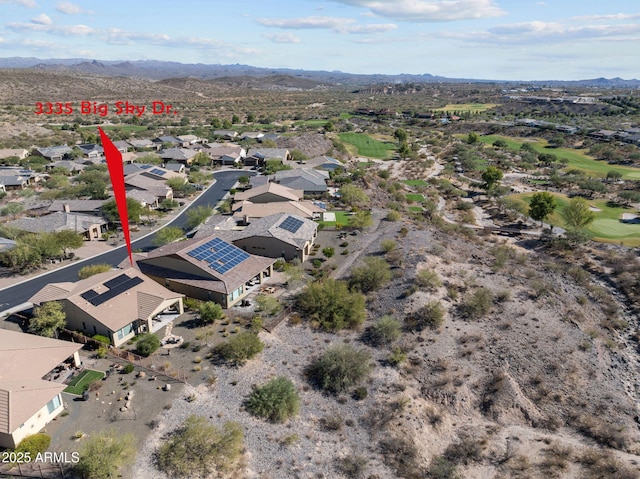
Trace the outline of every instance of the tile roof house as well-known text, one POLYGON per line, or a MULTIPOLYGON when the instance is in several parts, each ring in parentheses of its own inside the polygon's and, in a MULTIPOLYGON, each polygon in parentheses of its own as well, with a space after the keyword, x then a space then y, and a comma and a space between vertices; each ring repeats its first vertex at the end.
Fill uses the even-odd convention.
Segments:
POLYGON ((85 158, 95 159, 103 157, 104 151, 103 147, 95 144, 81 144, 77 146, 80 150, 85 158))
POLYGON ((71 152, 72 148, 66 145, 61 146, 57 146, 44 148, 35 148, 34 153, 38 155, 53 161, 61 160, 68 156, 71 152))
POLYGON ((297 190, 272 182, 270 182, 263 185, 252 188, 245 191, 237 192, 233 198, 237 201, 243 201, 247 200, 256 203, 265 203, 283 201, 298 201, 302 199, 304 195, 302 190, 297 190))
POLYGON ((244 160, 244 164, 250 166, 256 165, 261 166, 268 160, 279 160, 283 162, 291 161, 291 155, 288 149, 284 148, 261 148, 257 149, 251 149, 247 152, 247 156, 244 160))
POLYGON ((57 167, 64 168, 74 175, 79 173, 86 169, 87 165, 70 160, 59 160, 53 162, 45 166, 50 170, 57 167))
POLYGON ((68 360, 70 368, 80 366, 78 351, 82 345, 19 332, 0 329, 0 363, 2 367, 0 373, 0 447, 13 448, 25 437, 40 432, 44 427, 64 410, 61 394, 67 385, 45 379, 58 366, 68 360))
POLYGON ((139 172, 125 176, 125 187, 128 193, 132 190, 142 190, 153 194, 158 201, 160 202, 166 199, 173 199, 173 189, 167 185, 165 180, 160 177, 156 177, 145 172, 139 172))
POLYGON ((172 136, 160 136, 151 140, 152 142, 157 144, 161 146, 164 144, 169 144, 169 143, 176 147, 178 147, 182 146, 182 141, 172 136))
POLYGON ((18 149, 0 149, 0 161, 9 157, 16 157, 20 160, 26 159, 29 155, 29 151, 25 149, 22 148, 18 149))
POLYGON ((59 211, 44 215, 36 218, 32 217, 24 217, 5 223, 9 226, 20 230, 34 233, 51 232, 56 232, 66 230, 71 230, 84 236, 85 240, 97 240, 101 239, 102 235, 106 230, 106 220, 97 216, 59 211))
POLYGON ((216 130, 212 133, 216 136, 218 136, 222 138, 231 140, 237 137, 238 136, 238 132, 231 130, 216 130))
POLYGON ((328 190, 326 180, 329 179, 329 172, 322 170, 318 170, 306 168, 286 170, 277 171, 272 179, 277 183, 290 188, 304 191, 304 195, 310 195, 315 196, 325 194, 328 190))
POLYGON ((155 143, 148 139, 134 139, 128 141, 129 144, 138 150, 153 149, 157 150, 161 148, 162 143, 155 143))
MULTIPOLYGON (((278 213, 252 220, 247 227, 241 230, 234 230, 216 231, 214 234, 223 239, 252 254, 257 254, 274 258, 283 258, 289 261, 297 258, 302 261, 306 260, 311 251, 317 236, 318 224, 311 220, 297 215, 286 213, 278 213)), ((207 232, 204 228, 202 233, 198 231, 196 238, 207 232)))
POLYGON ((113 141, 114 146, 116 146, 117 150, 121 152, 122 154, 127 153, 129 149, 133 145, 130 145, 127 141, 121 140, 116 140, 118 141, 113 141))
POLYGON ((98 274, 77 282, 53 283, 47 285, 28 300, 36 306, 51 301, 58 301, 62 303, 69 329, 82 331, 89 336, 100 334, 110 338, 112 344, 117 347, 141 332, 155 332, 160 326, 159 322, 164 314, 172 313, 176 315, 183 313, 182 294, 171 291, 157 282, 151 280, 134 268, 122 270, 118 269, 98 274))
POLYGON ((135 254, 136 264, 141 272, 170 289, 184 294, 190 297, 208 301, 214 301, 227 309, 243 299, 254 284, 261 283, 272 274, 273 259, 250 254, 237 247, 218 238, 209 236, 168 244, 146 254, 135 254))
POLYGON ((159 156, 165 161, 173 161, 189 165, 193 162, 193 157, 198 153, 194 150, 183 148, 168 148, 170 149, 163 150, 159 152, 159 156))
POLYGON ((110 200, 54 200, 52 204, 49 206, 48 211, 53 212, 59 211, 64 212, 98 213, 99 213, 103 205, 110 200))
POLYGON ((246 150, 239 145, 227 143, 209 143, 210 148, 206 150, 211 159, 214 164, 233 165, 240 163, 246 156, 246 150))

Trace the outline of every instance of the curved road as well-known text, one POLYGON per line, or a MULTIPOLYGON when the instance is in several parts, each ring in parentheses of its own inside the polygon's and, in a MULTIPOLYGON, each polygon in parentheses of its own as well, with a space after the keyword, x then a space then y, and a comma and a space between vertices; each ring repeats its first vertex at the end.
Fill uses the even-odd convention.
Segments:
MULTIPOLYGON (((66 282, 74 282, 78 280, 78 270, 87 264, 98 263, 107 263, 116 266, 127 257, 126 247, 122 246, 113 250, 94 257, 75 262, 67 266, 19 283, 0 291, 0 301, 1 309, 5 311, 27 302, 36 292, 49 283, 66 282)), ((219 172, 214 174, 216 182, 204 191, 193 201, 189 207, 204 205, 216 206, 233 186, 241 175, 250 176, 256 173, 240 170, 219 172)), ((153 241, 155 233, 132 242, 132 248, 147 251, 155 248, 153 241)), ((187 220, 185 210, 169 224, 175 227, 185 228, 187 220)))

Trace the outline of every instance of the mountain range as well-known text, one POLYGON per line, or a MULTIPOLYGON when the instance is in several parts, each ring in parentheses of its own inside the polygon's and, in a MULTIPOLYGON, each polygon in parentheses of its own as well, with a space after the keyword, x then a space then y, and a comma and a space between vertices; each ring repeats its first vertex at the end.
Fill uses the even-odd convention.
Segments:
POLYGON ((0 58, 0 68, 11 68, 30 69, 125 77, 159 80, 174 78, 191 77, 204 80, 232 77, 256 78, 277 75, 285 75, 330 85, 363 85, 405 83, 498 83, 561 87, 630 88, 640 88, 640 80, 615 78, 610 79, 602 78, 568 81, 549 80, 545 81, 524 81, 520 82, 463 78, 450 78, 428 74, 397 74, 393 75, 377 74, 355 74, 338 71, 316 71, 297 69, 273 68, 264 68, 238 64, 185 64, 177 62, 151 60, 129 61, 102 61, 87 59, 45 59, 17 57, 0 58))

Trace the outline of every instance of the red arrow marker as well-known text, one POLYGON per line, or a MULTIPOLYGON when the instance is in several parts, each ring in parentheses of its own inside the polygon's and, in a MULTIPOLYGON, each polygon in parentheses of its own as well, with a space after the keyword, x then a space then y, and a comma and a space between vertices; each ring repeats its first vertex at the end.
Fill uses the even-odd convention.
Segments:
POLYGON ((133 266, 128 216, 127 201, 124 180, 124 174, 122 156, 120 152, 99 126, 98 129, 101 139, 113 189, 116 203, 126 243, 131 266, 133 266))

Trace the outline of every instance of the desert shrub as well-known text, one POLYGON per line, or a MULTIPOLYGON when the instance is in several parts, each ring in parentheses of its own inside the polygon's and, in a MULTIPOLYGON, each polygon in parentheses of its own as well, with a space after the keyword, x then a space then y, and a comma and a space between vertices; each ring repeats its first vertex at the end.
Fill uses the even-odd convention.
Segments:
POLYGON ((282 310, 282 306, 279 300, 275 297, 264 294, 259 294, 255 299, 257 306, 256 311, 265 313, 272 316, 277 314, 282 310))
POLYGON ((513 258, 515 254, 515 252, 511 246, 507 245, 501 245, 494 247, 491 251, 494 256, 494 260, 493 267, 497 270, 502 269, 505 265, 508 259, 513 258))
POLYGON ((135 443, 135 437, 131 434, 118 433, 111 431, 99 432, 86 439, 82 448, 79 452, 79 462, 73 466, 73 470, 80 478, 87 479, 113 479, 119 477, 121 469, 133 462, 136 452, 134 445, 135 443))
POLYGON ((98 347, 95 353, 95 356, 100 359, 106 358, 108 353, 108 349, 106 347, 102 346, 100 347, 98 347))
POLYGON ((387 315, 377 320, 366 332, 365 339, 371 344, 375 346, 387 345, 393 342, 399 338, 401 334, 401 323, 392 317, 387 315))
POLYGON ((44 452, 49 448, 51 441, 51 437, 45 434, 38 433, 36 434, 30 435, 21 440, 19 444, 16 446, 15 451, 18 452, 29 453, 32 459, 35 459, 38 454, 44 452))
POLYGON ((476 462, 481 460, 482 456, 482 446, 480 441, 474 437, 468 434, 462 434, 458 441, 450 443, 445 450, 443 457, 448 460, 456 464, 468 464, 471 462, 476 462))
POLYGON ((407 354, 402 348, 398 347, 394 347, 391 352, 391 353, 387 359, 388 363, 392 366, 396 367, 400 365, 405 362, 407 358, 407 354))
POLYGON ((605 478, 628 479, 633 479, 637 478, 637 472, 632 470, 612 454, 611 451, 601 449, 591 448, 585 451, 582 455, 577 458, 578 462, 586 469, 586 476, 582 476, 586 479, 600 479, 605 478))
POLYGON ((328 431, 339 431, 343 429, 344 419, 341 415, 336 413, 337 414, 332 414, 328 416, 321 418, 320 422, 323 428, 328 431))
POLYGON ((366 457, 356 455, 352 456, 351 455, 337 460, 337 467, 341 473, 350 478, 358 479, 365 477, 365 473, 368 460, 366 457))
POLYGON ((388 253, 396 249, 397 245, 395 241, 390 239, 386 239, 381 242, 381 247, 383 251, 383 252, 388 253))
POLYGON ((246 407, 248 411, 257 416, 264 418, 273 422, 284 422, 291 417, 298 414, 300 402, 300 398, 295 386, 290 379, 283 377, 278 377, 271 380, 263 386, 255 388, 246 402, 246 407))
POLYGON ((332 247, 326 247, 322 249, 322 251, 323 255, 327 258, 331 258, 335 253, 335 249, 332 247))
POLYGON ((459 477, 456 472, 457 465, 453 462, 449 460, 444 457, 436 457, 431 463, 429 467, 427 477, 431 479, 458 479, 459 477))
POLYGON ((94 264, 85 266, 81 268, 78 272, 78 277, 80 280, 85 279, 97 274, 110 271, 113 267, 112 265, 104 263, 94 264))
POLYGON ((198 305, 199 317, 199 322, 202 324, 211 324, 215 322, 215 320, 222 319, 224 316, 224 312, 222 307, 220 304, 210 301, 206 301, 208 302, 203 302, 198 305))
POLYGON ((443 325, 444 321, 445 310, 440 301, 431 301, 421 308, 414 312, 407 315, 405 319, 405 326, 412 331, 421 331, 428 327, 431 329, 438 329, 443 325))
POLYGON ((136 343, 136 349, 140 355, 147 357, 157 350, 161 345, 161 341, 157 336, 153 334, 148 333, 143 335, 136 343))
POLYGON ((134 370, 135 369, 133 364, 129 363, 128 363, 123 367, 122 372, 125 374, 129 374, 133 372, 134 370))
POLYGON ((343 344, 330 348, 310 365, 307 371, 309 379, 320 388, 335 394, 343 392, 358 384, 368 377, 372 369, 371 356, 367 351, 354 348, 347 344, 343 344))
POLYGON ((438 287, 442 286, 442 282, 438 274, 434 271, 426 269, 422 269, 416 273, 416 277, 415 280, 418 286, 432 291, 437 289, 438 287))
POLYGON ((390 212, 389 210, 385 218, 387 221, 391 221, 393 222, 398 221, 402 218, 402 214, 398 211, 392 210, 390 212))
POLYGON ((353 268, 350 280, 350 286, 358 289, 364 293, 371 292, 381 287, 392 278, 389 264, 383 258, 377 257, 366 257, 363 265, 353 268))
POLYGON ((342 281, 337 281, 331 278, 308 284, 298 298, 298 307, 311 319, 317 320, 322 328, 333 331, 360 325, 365 320, 365 297, 360 293, 350 291, 347 284, 342 281))
POLYGON ((263 350, 264 345, 257 335, 249 331, 245 331, 238 334, 226 342, 219 345, 215 348, 215 352, 228 363, 232 365, 241 365, 258 354, 263 350))
POLYGON ((387 464, 394 469, 399 477, 414 479, 424 478, 426 474, 420 464, 418 450, 414 443, 408 439, 399 437, 389 436, 382 440, 379 445, 381 454, 385 457, 387 464))
POLYGON ((195 311, 199 310, 200 305, 203 301, 193 298, 185 297, 183 301, 184 308, 191 311, 195 311))
POLYGON ((488 288, 480 287, 473 292, 469 297, 465 298, 459 306, 459 310, 462 317, 469 319, 479 319, 486 315, 490 312, 493 302, 493 294, 488 288))
POLYGON ((220 428, 209 423, 206 417, 192 415, 186 419, 182 426, 172 433, 160 448, 156 456, 159 469, 173 477, 187 478, 202 477, 209 477, 216 472, 216 477, 231 470, 242 454, 243 442, 243 433, 240 425, 233 422, 227 422, 220 428))

